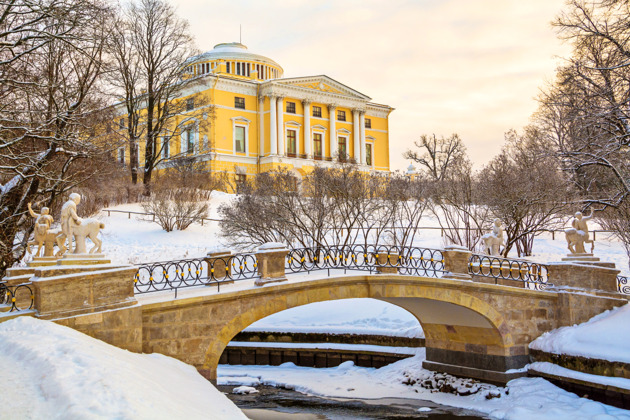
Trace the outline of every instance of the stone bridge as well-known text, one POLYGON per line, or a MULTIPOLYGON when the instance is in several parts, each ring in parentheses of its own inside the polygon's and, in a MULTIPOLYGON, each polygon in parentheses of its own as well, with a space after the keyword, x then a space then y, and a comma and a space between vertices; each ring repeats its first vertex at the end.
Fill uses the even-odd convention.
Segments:
MULTIPOLYGON (((53 264, 29 267, 32 273, 16 271, 5 281, 19 283, 18 276, 28 276, 35 296, 34 309, 29 314, 71 327, 115 345, 137 352, 158 352, 194 365, 207 379, 214 380, 220 356, 233 337, 255 321, 286 309, 317 302, 350 298, 373 298, 389 302, 407 310, 417 318, 425 332, 427 353, 426 368, 502 384, 526 373, 515 371, 529 363, 528 344, 543 333, 562 326, 582 322, 603 311, 627 303, 627 296, 617 293, 616 270, 609 264, 558 263, 549 265, 549 280, 556 285, 542 291, 485 282, 469 273, 470 252, 455 248, 444 252, 446 271, 441 279, 392 273, 319 276, 315 274, 284 277, 284 262, 281 272, 261 273, 262 278, 285 281, 261 286, 259 280, 244 280, 222 288, 220 292, 210 287, 190 289, 175 299, 172 292, 134 295, 133 277, 136 271, 135 267, 113 265, 106 260, 61 259, 53 264)), ((280 265, 261 256, 261 267, 279 270, 280 265)))

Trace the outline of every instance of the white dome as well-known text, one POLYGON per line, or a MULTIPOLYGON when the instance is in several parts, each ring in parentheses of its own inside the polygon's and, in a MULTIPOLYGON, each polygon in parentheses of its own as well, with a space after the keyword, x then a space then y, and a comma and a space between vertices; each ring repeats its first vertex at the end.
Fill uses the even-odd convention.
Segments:
POLYGON ((249 52, 246 46, 237 42, 231 43, 221 43, 214 46, 213 50, 212 50, 191 58, 185 64, 192 64, 196 62, 202 62, 220 60, 244 60, 256 62, 277 68, 283 74, 283 70, 281 66, 273 60, 267 57, 249 52))

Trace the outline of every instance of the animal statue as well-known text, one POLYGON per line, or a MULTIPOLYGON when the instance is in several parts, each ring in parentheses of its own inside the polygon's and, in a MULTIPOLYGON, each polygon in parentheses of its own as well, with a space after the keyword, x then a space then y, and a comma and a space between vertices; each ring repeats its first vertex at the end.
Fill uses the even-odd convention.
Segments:
POLYGON ((500 255, 500 248, 504 243, 503 238, 496 237, 490 233, 486 233, 481 238, 484 245, 483 249, 485 253, 489 255, 493 255, 497 256, 500 255))
POLYGON ((574 228, 569 228, 565 230, 565 237, 567 241, 569 250, 572 254, 579 253, 585 253, 584 244, 589 243, 591 244, 591 248, 590 253, 593 253, 594 249, 594 240, 586 237, 584 232, 574 228))
POLYGON ((493 223, 492 232, 485 234, 481 237, 484 245, 484 250, 488 255, 499 256, 501 246, 504 245, 504 239, 503 228, 502 223, 500 219, 495 219, 493 223))
POLYGON ((565 237, 567 241, 569 251, 573 254, 579 254, 586 253, 584 246, 585 243, 591 243, 591 253, 593 253, 594 247, 594 240, 590 238, 587 222, 593 218, 593 214, 592 209, 589 216, 583 216, 581 212, 576 212, 574 217, 571 221, 571 225, 572 227, 565 230, 565 237))
POLYGON ((105 227, 105 224, 96 219, 90 218, 83 218, 80 224, 74 224, 71 229, 75 239, 75 247, 74 254, 82 254, 86 253, 86 238, 89 238, 95 245, 90 249, 89 253, 101 252, 102 241, 98 237, 99 230, 105 227))

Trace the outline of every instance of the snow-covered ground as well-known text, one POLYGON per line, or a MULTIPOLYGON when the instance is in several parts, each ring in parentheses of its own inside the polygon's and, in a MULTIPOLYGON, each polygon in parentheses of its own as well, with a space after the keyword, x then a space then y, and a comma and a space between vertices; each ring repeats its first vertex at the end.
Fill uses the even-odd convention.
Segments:
MULTIPOLYGON (((344 398, 405 398, 427 400, 446 405, 476 410, 488 414, 493 418, 516 420, 577 420, 586 419, 599 420, 630 419, 630 411, 620 409, 579 397, 563 390, 540 378, 521 378, 509 382, 507 388, 497 388, 490 386, 474 395, 464 396, 431 391, 420 386, 422 379, 431 377, 431 372, 422 369, 421 364, 425 354, 420 354, 377 369, 357 367, 351 362, 345 362, 335 368, 314 368, 298 367, 291 363, 286 363, 280 366, 245 366, 219 365, 219 384, 257 386, 262 384, 284 387, 313 395, 344 398), (417 380, 413 386, 402 383, 410 377, 417 380), (497 398, 490 398, 489 394, 501 396, 497 398)), ((453 386, 459 386, 456 379, 453 386)))
POLYGON ((191 366, 172 358, 157 354, 135 354, 110 345, 63 326, 29 317, 21 317, 0 324, 0 418, 7 420, 44 419, 48 420, 143 419, 149 420, 198 419, 247 419, 239 409, 191 366))
POLYGON ((630 363, 630 304, 604 312, 579 325, 570 327, 563 327, 553 331, 545 333, 530 344, 530 348, 554 354, 565 354, 575 356, 580 356, 611 361, 630 363))

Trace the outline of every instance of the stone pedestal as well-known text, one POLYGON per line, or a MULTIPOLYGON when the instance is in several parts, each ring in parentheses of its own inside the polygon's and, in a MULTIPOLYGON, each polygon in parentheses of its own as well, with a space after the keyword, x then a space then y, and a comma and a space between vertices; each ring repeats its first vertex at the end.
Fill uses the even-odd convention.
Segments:
POLYGON ((443 250, 444 262, 444 270, 445 268, 444 278, 449 278, 461 280, 471 280, 472 277, 469 273, 469 262, 472 254, 471 251, 464 247, 456 245, 449 245, 443 250))
POLYGON ((115 346, 138 352, 142 350, 142 323, 141 310, 134 296, 134 285, 133 278, 138 268, 131 266, 109 265, 107 260, 101 257, 96 264, 89 264, 84 257, 78 264, 72 265, 69 257, 58 261, 57 265, 36 268, 31 280, 35 298, 34 307, 38 318, 49 320, 78 330, 115 346))
POLYGON ((580 263, 581 262, 599 262, 600 258, 594 256, 594 254, 590 253, 576 253, 574 254, 567 254, 567 256, 562 258, 562 261, 576 262, 580 263))
POLYGON ((286 256, 289 251, 284 244, 278 243, 266 243, 258 248, 256 255, 258 260, 258 270, 260 278, 255 280, 255 285, 260 286, 269 283, 287 281, 285 273, 285 266, 286 256))
POLYGON ((217 280, 225 279, 231 275, 231 268, 230 259, 232 255, 232 250, 217 250, 219 251, 208 252, 204 260, 208 266, 208 277, 212 277, 217 280))
POLYGON ((385 253, 378 253, 377 256, 377 273, 386 274, 398 274, 399 262, 399 253, 393 253, 389 254, 385 253))
POLYGON ((111 260, 107 259, 104 254, 94 254, 85 253, 81 254, 66 254, 57 261, 57 265, 84 265, 88 266, 104 264, 111 264, 111 260))
POLYGON ((615 268, 614 263, 601 262, 597 261, 576 261, 570 262, 568 261, 564 262, 548 263, 548 271, 549 283, 553 283, 555 287, 567 287, 577 289, 598 290, 613 293, 617 293, 617 275, 621 272, 615 268))

